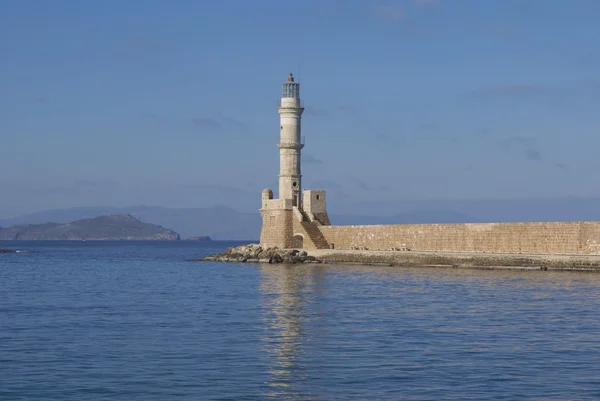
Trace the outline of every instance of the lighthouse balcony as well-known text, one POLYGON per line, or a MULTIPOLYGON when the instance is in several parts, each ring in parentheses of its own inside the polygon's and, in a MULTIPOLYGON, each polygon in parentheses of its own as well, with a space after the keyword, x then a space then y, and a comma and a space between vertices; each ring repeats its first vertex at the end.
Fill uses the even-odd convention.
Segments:
POLYGON ((303 142, 279 142, 276 146, 280 149, 294 149, 299 150, 303 148, 305 146, 303 142))
POLYGON ((305 145, 305 136, 301 136, 300 141, 287 140, 285 139, 280 141, 276 146, 280 149, 298 149, 296 150, 302 149, 305 145))

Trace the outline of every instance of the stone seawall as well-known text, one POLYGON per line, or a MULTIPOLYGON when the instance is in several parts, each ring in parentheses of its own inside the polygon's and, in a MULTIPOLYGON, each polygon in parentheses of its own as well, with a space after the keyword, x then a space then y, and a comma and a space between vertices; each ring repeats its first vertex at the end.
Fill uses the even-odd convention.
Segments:
POLYGON ((308 251, 304 250, 264 248, 256 243, 243 246, 229 248, 221 254, 207 256, 199 260, 208 261, 246 263, 295 264, 300 263, 320 263, 340 265, 350 264, 419 267, 465 268, 486 269, 552 270, 591 271, 600 272, 600 255, 551 255, 484 253, 471 252, 379 251, 322 249, 308 251))
POLYGON ((561 255, 503 254, 499 253, 491 254, 472 252, 417 252, 340 250, 312 250, 308 253, 321 263, 334 264, 349 264, 380 265, 414 267, 476 268, 481 269, 503 269, 591 271, 600 272, 600 256, 593 255, 561 255))
POLYGON ((458 224, 417 224, 354 226, 321 226, 319 229, 327 241, 337 249, 354 249, 387 250, 406 248, 417 251, 474 252, 485 252, 526 254, 600 255, 600 222, 529 222, 525 223, 480 223, 458 224))

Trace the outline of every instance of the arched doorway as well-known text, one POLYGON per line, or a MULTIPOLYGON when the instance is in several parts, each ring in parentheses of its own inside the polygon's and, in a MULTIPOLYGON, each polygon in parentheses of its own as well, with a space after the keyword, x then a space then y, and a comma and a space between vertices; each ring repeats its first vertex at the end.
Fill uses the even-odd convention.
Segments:
POLYGON ((299 234, 295 234, 293 238, 293 248, 299 249, 303 249, 303 245, 304 239, 303 235, 299 234))

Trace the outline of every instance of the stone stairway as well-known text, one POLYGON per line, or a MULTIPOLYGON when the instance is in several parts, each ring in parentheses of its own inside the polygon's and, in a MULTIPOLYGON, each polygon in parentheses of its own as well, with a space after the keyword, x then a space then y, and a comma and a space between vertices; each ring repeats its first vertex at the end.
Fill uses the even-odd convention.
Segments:
POLYGON ((329 249, 329 245, 327 241, 320 231, 315 223, 311 222, 305 212, 301 211, 303 218, 301 224, 314 245, 316 249, 329 249))

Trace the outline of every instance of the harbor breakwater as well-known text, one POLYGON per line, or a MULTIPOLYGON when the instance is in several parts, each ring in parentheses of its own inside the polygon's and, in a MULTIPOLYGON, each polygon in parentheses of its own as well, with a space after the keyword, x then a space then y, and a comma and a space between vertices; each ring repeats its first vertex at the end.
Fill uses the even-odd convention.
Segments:
POLYGON ((249 263, 292 264, 303 263, 320 263, 341 265, 346 264, 374 265, 419 267, 494 269, 535 270, 600 271, 600 256, 594 255, 519 254, 497 253, 421 251, 383 251, 322 249, 316 250, 282 249, 274 247, 263 247, 257 244, 251 244, 242 246, 228 248, 224 253, 208 256, 200 260, 207 261, 249 263))

